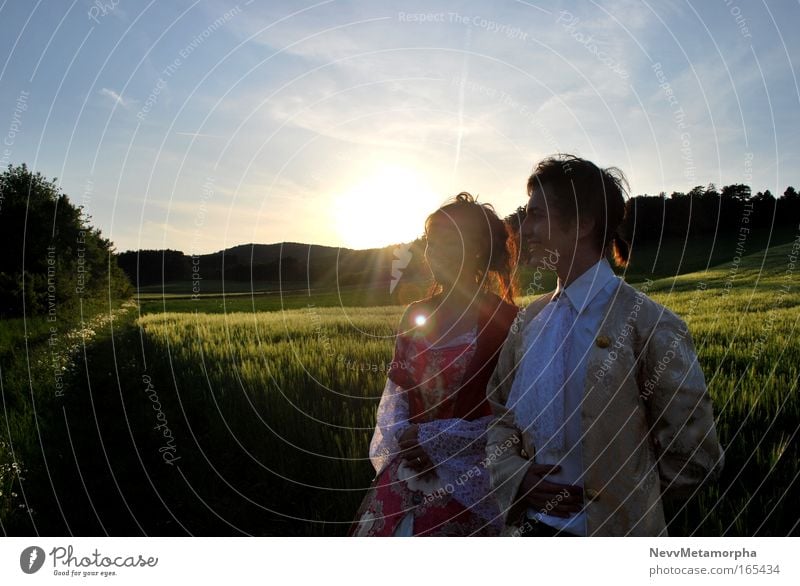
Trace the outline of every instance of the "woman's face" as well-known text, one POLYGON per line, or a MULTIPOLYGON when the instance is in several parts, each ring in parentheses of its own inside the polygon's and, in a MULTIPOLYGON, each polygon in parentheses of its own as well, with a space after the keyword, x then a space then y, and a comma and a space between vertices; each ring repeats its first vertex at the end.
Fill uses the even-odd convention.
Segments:
POLYGON ((461 280, 474 278, 478 268, 478 262, 476 244, 470 237, 458 224, 455 217, 446 215, 442 217, 436 217, 429 222, 426 233, 427 241, 425 252, 425 258, 436 281, 444 285, 450 285, 461 280))

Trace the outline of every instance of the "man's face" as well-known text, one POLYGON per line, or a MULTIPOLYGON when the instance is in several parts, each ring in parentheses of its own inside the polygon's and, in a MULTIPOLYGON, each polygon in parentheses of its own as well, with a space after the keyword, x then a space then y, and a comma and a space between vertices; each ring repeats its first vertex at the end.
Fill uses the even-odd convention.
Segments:
POLYGON ((526 217, 521 226, 520 236, 522 257, 531 266, 537 266, 545 259, 551 262, 555 257, 562 262, 569 262, 573 255, 577 241, 577 232, 575 224, 562 217, 554 205, 554 188, 551 183, 547 182, 535 187, 528 202, 526 217))

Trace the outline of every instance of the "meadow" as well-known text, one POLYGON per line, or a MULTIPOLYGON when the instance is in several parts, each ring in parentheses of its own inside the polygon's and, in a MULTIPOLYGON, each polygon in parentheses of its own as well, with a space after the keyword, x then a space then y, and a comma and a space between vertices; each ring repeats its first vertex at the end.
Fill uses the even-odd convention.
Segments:
MULTIPOLYGON (((230 412, 221 408, 219 418, 234 421, 256 416, 253 426, 277 434, 275 445, 259 445, 258 433, 250 435, 247 451, 258 455, 256 461, 268 461, 289 480, 311 485, 340 503, 336 515, 325 522, 347 522, 360 494, 345 490, 365 486, 372 472, 364 459, 387 364, 391 360, 392 332, 400 316, 401 307, 311 307, 283 312, 208 314, 169 313, 145 316, 138 321, 151 343, 171 360, 177 380, 212 396, 234 394, 230 412)), ((652 296, 684 317, 691 328, 716 410, 719 435, 728 455, 723 481, 707 488, 672 513, 674 533, 725 534, 785 534, 795 529, 793 520, 782 513, 783 505, 792 502, 797 488, 798 457, 796 432, 800 414, 797 387, 800 352, 796 343, 800 300, 793 290, 797 276, 788 268, 791 244, 771 249, 770 254, 749 256, 737 264, 645 284, 652 296)))
MULTIPOLYGON (((55 399, 38 390, 39 443, 28 439, 24 477, 32 480, 8 484, 14 473, 5 471, 4 490, 26 490, 26 506, 36 503, 34 514, 8 501, 2 527, 14 534, 35 532, 88 534, 343 535, 374 473, 366 456, 377 405, 392 355, 393 336, 402 306, 347 306, 326 297, 295 296, 292 309, 232 311, 207 305, 207 312, 185 299, 154 300, 146 313, 132 307, 99 331, 65 372, 66 395, 55 399)), ((800 424, 798 320, 800 316, 798 245, 784 244, 702 271, 637 284, 684 318, 690 327, 714 404, 719 436, 727 455, 722 478, 668 509, 669 532, 676 535, 798 535, 798 516, 791 508, 800 496, 798 430, 800 424)))

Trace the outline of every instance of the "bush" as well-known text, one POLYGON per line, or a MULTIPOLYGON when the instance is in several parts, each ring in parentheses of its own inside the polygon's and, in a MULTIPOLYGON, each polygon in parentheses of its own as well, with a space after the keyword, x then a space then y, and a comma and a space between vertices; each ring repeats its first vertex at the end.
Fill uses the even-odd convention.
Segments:
POLYGON ((92 227, 82 208, 74 206, 53 180, 48 180, 39 173, 32 172, 23 164, 16 167, 10 165, 0 176, 0 231, 4 236, 4 253, 0 258, 0 317, 47 315, 54 316, 59 309, 77 305, 79 299, 107 298, 109 290, 113 299, 130 296, 132 289, 127 278, 117 265, 112 243, 101 235, 100 230, 92 227))

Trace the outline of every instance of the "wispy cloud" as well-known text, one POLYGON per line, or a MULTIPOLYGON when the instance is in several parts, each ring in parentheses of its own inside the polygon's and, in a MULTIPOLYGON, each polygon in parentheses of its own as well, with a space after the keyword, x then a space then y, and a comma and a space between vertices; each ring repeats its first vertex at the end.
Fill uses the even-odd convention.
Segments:
POLYGON ((194 138, 225 138, 219 135, 200 133, 194 132, 186 132, 176 131, 174 134, 181 136, 186 136, 194 138))
POLYGON ((127 108, 131 103, 131 101, 123 98, 121 95, 112 89, 106 88, 104 87, 100 90, 100 94, 109 98, 119 105, 127 108))

